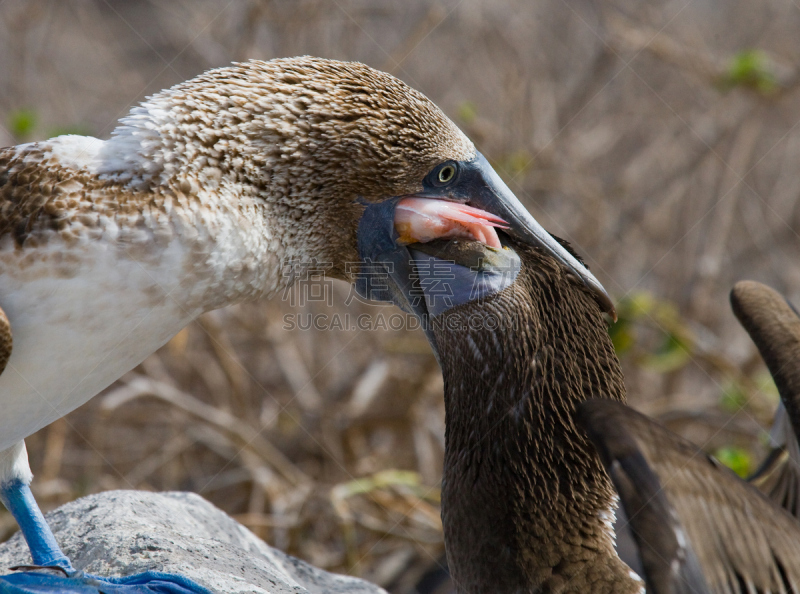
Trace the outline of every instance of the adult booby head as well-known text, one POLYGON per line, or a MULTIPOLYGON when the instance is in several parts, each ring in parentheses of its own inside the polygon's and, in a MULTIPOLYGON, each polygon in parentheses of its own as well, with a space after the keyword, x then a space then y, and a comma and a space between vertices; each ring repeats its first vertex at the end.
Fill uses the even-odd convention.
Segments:
MULTIPOLYGON (((203 168, 214 168, 265 198, 277 216, 276 228, 282 229, 294 246, 291 252, 332 264, 331 275, 350 281, 357 280, 361 267, 348 265, 366 260, 379 261, 386 246, 380 235, 393 228, 395 206, 406 198, 441 200, 474 207, 497 217, 510 236, 545 250, 581 279, 605 311, 614 311, 609 296, 587 268, 537 223, 466 136, 430 100, 391 75, 360 64, 305 57, 244 64, 209 72, 168 92, 165 110, 180 129, 175 139, 195 138, 200 142, 184 145, 198 152, 189 157, 201 182, 209 179, 203 168)), ((482 240, 480 223, 462 225, 471 234, 482 240)), ((179 155, 184 147, 166 145, 165 150, 179 155)), ((146 167, 158 163, 151 151, 146 167)), ((382 297, 366 288, 367 297, 382 297)), ((129 121, 138 129, 136 113, 129 121)), ((165 136, 161 128, 158 141, 163 144, 165 136)))
POLYGON ((304 57, 242 63, 210 71, 150 97, 121 120, 108 142, 71 135, 0 152, 0 168, 7 168, 0 189, 10 200, 4 208, 5 228, 12 227, 17 245, 44 243, 41 234, 55 230, 74 239, 102 224, 102 217, 111 217, 122 234, 128 226, 150 229, 159 243, 175 231, 158 222, 176 212, 186 220, 181 233, 198 235, 197 278, 214 268, 213 290, 190 303, 206 310, 284 287, 292 275, 280 274, 285 262, 318 263, 331 276, 356 283, 364 296, 380 299, 398 298, 398 290, 379 291, 364 277, 374 273, 374 262, 408 260, 404 239, 394 232, 395 207, 407 199, 428 200, 472 207, 483 212, 461 220, 441 214, 461 234, 485 241, 490 225, 502 225, 506 234, 548 252, 580 279, 605 311, 613 312, 611 301, 600 283, 573 254, 539 225, 458 127, 430 100, 395 77, 359 63, 304 57), (34 198, 17 197, 23 190, 34 198))
POLYGON ((403 250, 401 237, 393 233, 394 209, 404 199, 413 198, 467 205, 495 216, 496 220, 462 224, 460 230, 482 240, 481 223, 502 224, 509 235, 548 252, 581 279, 605 311, 613 312, 611 301, 600 283, 572 253, 545 231, 526 210, 468 138, 430 100, 395 77, 362 64, 306 57, 251 62, 214 70, 154 96, 125 119, 101 157, 104 164, 97 170, 109 177, 147 187, 155 183, 170 184, 187 194, 197 187, 233 185, 239 192, 263 200, 276 239, 275 250, 285 258, 311 259, 330 265, 331 276, 358 283, 366 297, 389 298, 365 284, 360 261, 378 262, 389 253, 394 261, 403 250))

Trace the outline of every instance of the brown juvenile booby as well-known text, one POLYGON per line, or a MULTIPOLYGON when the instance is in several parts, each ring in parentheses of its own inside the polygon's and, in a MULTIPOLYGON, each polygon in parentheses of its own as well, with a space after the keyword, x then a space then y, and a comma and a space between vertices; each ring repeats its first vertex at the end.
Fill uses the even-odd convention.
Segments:
POLYGON ((14 336, 14 348, 0 384, 0 498, 15 516, 29 544, 35 565, 59 566, 70 576, 75 571, 56 543, 29 491, 31 476, 23 439, 88 400, 137 364, 202 312, 279 291, 294 277, 281 269, 285 262, 320 263, 332 277, 354 282, 365 296, 395 300, 413 312, 417 300, 404 301, 402 288, 372 283, 375 272, 403 270, 405 248, 382 240, 382 230, 392 230, 398 202, 426 214, 438 233, 492 242, 493 226, 502 225, 510 236, 537 246, 565 266, 609 310, 611 300, 587 269, 534 221, 469 140, 430 100, 390 75, 359 64, 304 57, 244 63, 211 71, 150 97, 123 119, 107 141, 72 135, 0 150, 0 306, 6 311, 14 336))
MULTIPOLYGON (((442 498, 442 514, 448 563, 458 592, 507 594, 529 592, 645 592, 645 581, 650 592, 800 592, 800 523, 792 514, 687 442, 624 405, 625 391, 621 370, 597 304, 583 284, 548 254, 499 235, 501 250, 474 241, 452 240, 410 245, 428 312, 434 312, 428 331, 440 359, 445 383, 446 440, 442 498), (613 523, 617 499, 621 496, 638 542, 644 570, 641 578, 620 560, 614 548, 613 523), (449 284, 448 300, 441 304, 442 296, 425 288, 449 284), (487 282, 493 276, 504 280, 487 282)), ((800 352, 800 320, 793 316, 795 324, 781 335, 773 330, 767 340, 774 348, 773 360, 785 362, 800 352)), ((797 362, 790 372, 783 370, 796 390, 797 362)))

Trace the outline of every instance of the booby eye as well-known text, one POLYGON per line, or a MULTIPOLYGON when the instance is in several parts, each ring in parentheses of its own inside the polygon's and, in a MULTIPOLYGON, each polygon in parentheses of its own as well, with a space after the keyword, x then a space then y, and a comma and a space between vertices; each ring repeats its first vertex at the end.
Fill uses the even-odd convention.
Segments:
POLYGON ((455 178, 457 171, 455 163, 450 162, 442 165, 435 171, 434 175, 435 185, 447 185, 455 178))
POLYGON ((452 165, 448 165, 443 167, 439 170, 438 177, 438 181, 442 183, 447 183, 454 177, 455 173, 455 169, 452 165))

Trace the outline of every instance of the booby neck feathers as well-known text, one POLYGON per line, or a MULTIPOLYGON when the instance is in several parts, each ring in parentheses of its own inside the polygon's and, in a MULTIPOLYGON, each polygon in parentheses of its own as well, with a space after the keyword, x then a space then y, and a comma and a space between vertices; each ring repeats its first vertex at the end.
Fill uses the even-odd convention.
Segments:
POLYGON ((447 430, 442 502, 448 556, 455 581, 472 594, 480 592, 639 592, 641 583, 614 553, 612 524, 615 494, 595 450, 572 419, 576 404, 589 397, 625 400, 623 377, 600 311, 580 282, 551 259, 529 248, 517 247, 523 267, 515 283, 492 297, 451 309, 435 329, 444 374, 447 430))

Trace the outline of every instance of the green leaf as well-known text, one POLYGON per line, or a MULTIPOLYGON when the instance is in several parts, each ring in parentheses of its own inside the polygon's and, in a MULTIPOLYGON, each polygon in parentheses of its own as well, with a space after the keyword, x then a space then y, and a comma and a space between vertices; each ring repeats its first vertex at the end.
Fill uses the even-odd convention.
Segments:
POLYGON ((768 57, 761 51, 749 48, 738 53, 731 59, 723 80, 725 86, 729 88, 738 86, 752 89, 762 94, 766 95, 774 93, 778 88, 777 80, 771 69, 768 57))
POLYGON ((631 350, 636 345, 636 337, 630 322, 619 317, 617 323, 613 324, 609 329, 609 333, 615 350, 618 356, 623 355, 631 350))
POLYGON ((634 321, 652 313, 656 308, 657 303, 654 297, 648 291, 637 291, 630 294, 620 301, 618 308, 618 315, 620 319, 624 318, 634 321))
POLYGON ((332 497, 337 500, 343 500, 356 495, 367 494, 375 490, 390 487, 404 487, 408 489, 421 499, 425 499, 438 501, 439 495, 438 490, 423 486, 419 474, 413 471, 397 470, 390 469, 382 471, 367 477, 356 479, 336 485, 331 492, 332 497))
POLYGON ((75 124, 71 125, 59 126, 50 129, 47 133, 48 138, 65 135, 76 135, 87 136, 91 135, 91 131, 87 126, 79 124, 75 124))
POLYGON ((530 168, 533 162, 533 157, 526 151, 517 151, 508 155, 503 160, 502 158, 501 166, 507 173, 509 175, 513 177, 526 173, 530 168))
POLYGON ((20 140, 26 140, 32 135, 37 123, 37 118, 36 114, 33 110, 25 109, 19 109, 11 112, 8 117, 8 127, 13 136, 20 140))
POLYGON ((759 391, 766 396, 767 400, 776 406, 780 400, 780 396, 776 385, 771 375, 768 371, 764 370, 754 376, 754 380, 759 391))
POLYGON ((748 394, 738 382, 734 381, 730 381, 724 389, 720 401, 720 407, 726 411, 733 413, 738 412, 747 405, 749 398, 748 394))
POLYGON ((750 453, 746 450, 742 448, 734 446, 726 446, 716 450, 713 455, 723 464, 735 472, 739 476, 743 478, 749 477, 753 469, 753 459, 750 453))
POLYGON ((656 352, 645 358, 643 362, 649 368, 660 373, 667 373, 681 368, 687 364, 691 358, 691 347, 683 342, 679 336, 672 333, 667 333, 663 342, 656 352))

